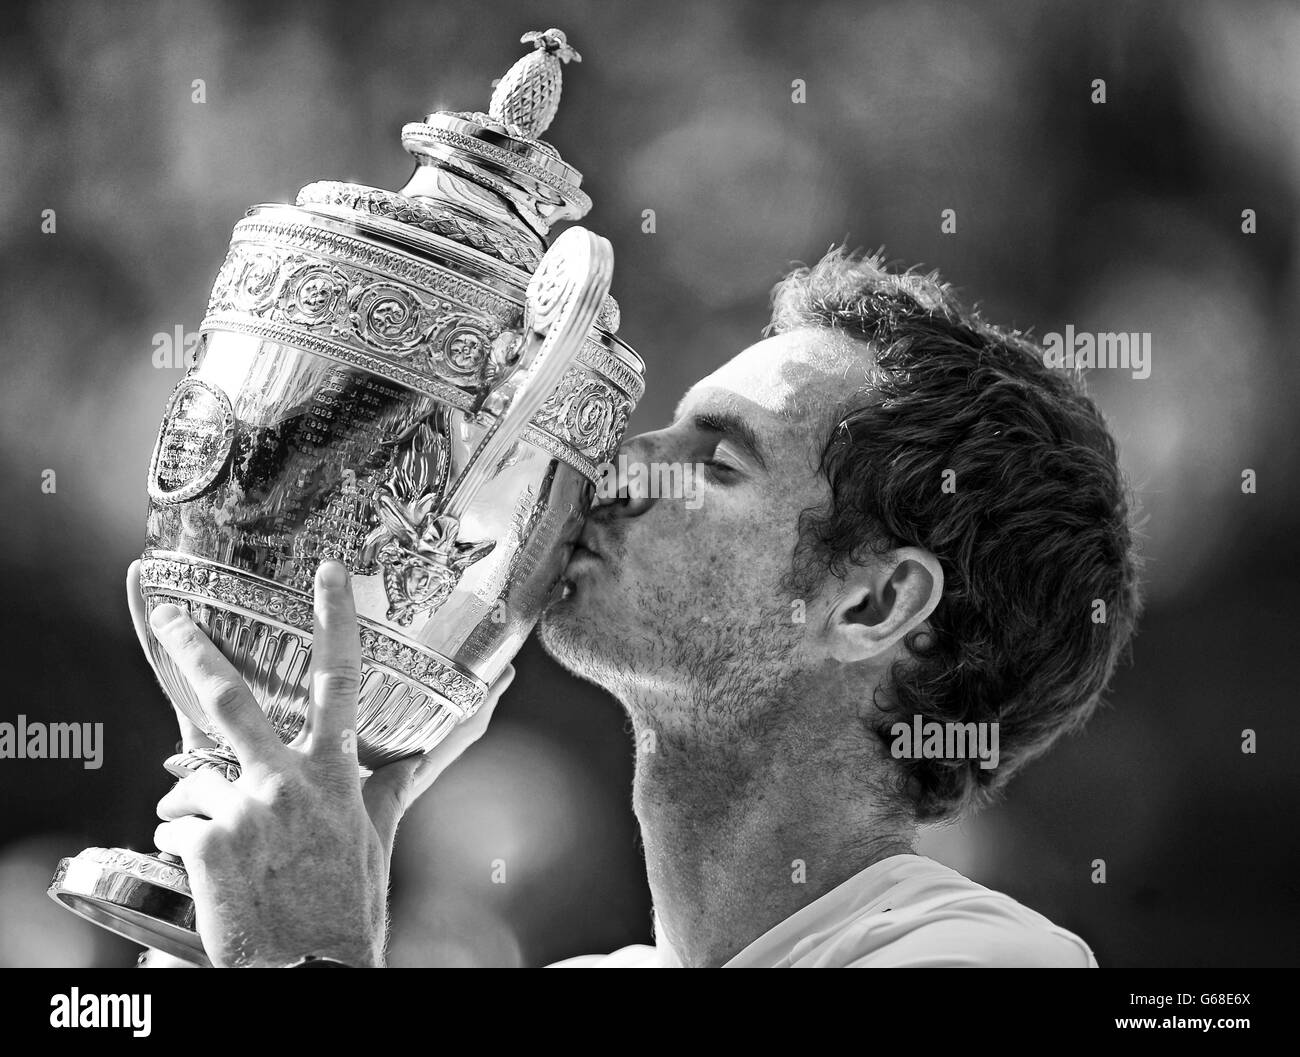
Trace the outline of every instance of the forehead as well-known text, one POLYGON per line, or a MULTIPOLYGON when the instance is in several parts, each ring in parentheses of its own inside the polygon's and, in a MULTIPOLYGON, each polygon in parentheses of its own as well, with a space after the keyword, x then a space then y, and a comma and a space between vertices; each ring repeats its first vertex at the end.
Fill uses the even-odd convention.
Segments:
POLYGON ((681 403, 682 408, 703 403, 750 418, 757 429, 765 418, 785 423, 802 422, 812 415, 832 414, 849 397, 868 383, 871 360, 870 347, 864 342, 825 328, 805 328, 778 335, 754 344, 691 387, 681 403))

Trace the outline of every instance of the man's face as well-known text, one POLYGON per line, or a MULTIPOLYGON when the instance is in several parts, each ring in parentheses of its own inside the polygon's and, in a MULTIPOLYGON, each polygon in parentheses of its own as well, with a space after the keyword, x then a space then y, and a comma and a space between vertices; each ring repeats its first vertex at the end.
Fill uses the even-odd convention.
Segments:
POLYGON ((766 696, 797 672, 806 612, 780 586, 791 568, 801 511, 826 504, 830 489, 817 468, 822 448, 846 401, 865 384, 870 360, 867 345, 825 329, 803 329, 760 341, 690 388, 668 427, 626 440, 620 451, 630 464, 704 464, 693 498, 635 498, 601 502, 592 512, 566 573, 572 591, 547 611, 541 629, 542 644, 567 668, 605 687, 625 701, 655 697, 664 711, 694 720, 703 705, 739 723, 745 719, 749 697, 766 696))

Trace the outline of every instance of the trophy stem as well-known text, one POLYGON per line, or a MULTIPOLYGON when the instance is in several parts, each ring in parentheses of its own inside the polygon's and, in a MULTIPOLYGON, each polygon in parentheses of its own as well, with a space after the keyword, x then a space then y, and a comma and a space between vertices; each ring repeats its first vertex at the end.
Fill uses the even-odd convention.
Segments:
MULTIPOLYGON (((188 876, 180 857, 164 852, 146 853, 125 849, 88 848, 76 856, 61 860, 47 894, 80 916, 125 938, 202 967, 212 967, 196 929, 196 913, 188 876)), ((239 762, 229 747, 219 743, 210 748, 196 749, 170 757, 163 766, 179 779, 205 769, 216 769, 230 782, 240 775, 239 762)))
POLYGON ((150 854, 124 849, 89 848, 74 857, 62 859, 47 893, 55 900, 87 920, 139 944, 153 948, 200 967, 212 967, 195 926, 195 907, 185 870, 176 857, 165 853, 150 854))

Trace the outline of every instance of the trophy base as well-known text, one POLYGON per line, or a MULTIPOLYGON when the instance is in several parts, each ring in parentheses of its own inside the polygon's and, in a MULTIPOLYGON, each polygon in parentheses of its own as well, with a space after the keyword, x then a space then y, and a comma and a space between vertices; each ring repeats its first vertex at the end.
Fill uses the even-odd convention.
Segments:
POLYGON ((175 857, 120 849, 88 848, 76 856, 61 860, 47 894, 80 916, 123 937, 201 967, 212 967, 195 927, 195 908, 185 871, 175 857))

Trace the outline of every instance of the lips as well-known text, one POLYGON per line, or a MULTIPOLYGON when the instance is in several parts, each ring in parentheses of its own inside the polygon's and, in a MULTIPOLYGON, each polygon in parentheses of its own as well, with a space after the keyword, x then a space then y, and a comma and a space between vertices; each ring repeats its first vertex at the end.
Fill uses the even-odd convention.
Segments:
POLYGON ((584 531, 580 538, 573 542, 566 566, 566 577, 582 571, 586 567, 601 562, 603 558, 591 533, 584 531))
POLYGON ((567 564, 567 570, 579 569, 585 564, 598 562, 602 560, 600 555, 586 546, 579 542, 574 545, 567 564))
POLYGON ((574 554, 577 555, 585 552, 597 558, 602 558, 603 554, 588 524, 584 529, 579 538, 574 545, 574 554))

